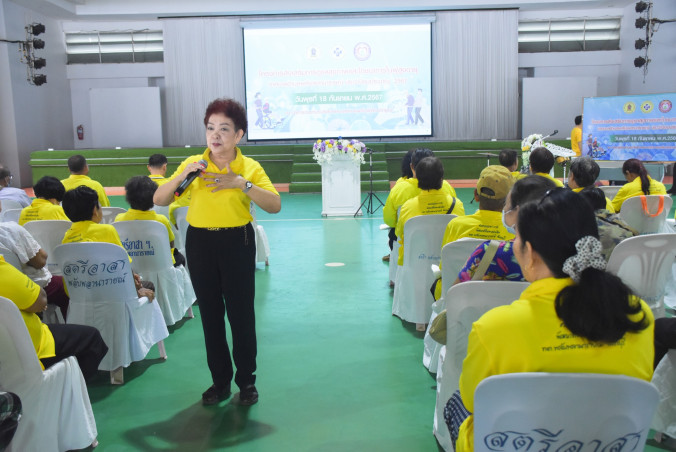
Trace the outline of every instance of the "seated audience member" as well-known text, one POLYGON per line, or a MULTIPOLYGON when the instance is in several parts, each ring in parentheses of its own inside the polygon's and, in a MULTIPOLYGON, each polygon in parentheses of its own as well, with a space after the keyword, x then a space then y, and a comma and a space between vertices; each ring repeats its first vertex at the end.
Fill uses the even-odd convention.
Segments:
POLYGON ((148 177, 155 182, 158 186, 163 184, 169 180, 165 177, 167 169, 168 161, 166 156, 162 154, 154 154, 149 157, 147 168, 150 174, 148 177))
POLYGON ((529 159, 531 175, 537 175, 551 179, 559 187, 564 187, 563 183, 559 180, 552 177, 550 173, 554 165, 555 161, 553 154, 545 147, 536 147, 531 153, 529 159))
POLYGON ((22 411, 22 405, 19 397, 15 394, 10 392, 0 391, 0 451, 5 451, 15 434, 22 411))
MULTIPOLYGON (((502 211, 501 220, 504 227, 509 233, 514 234, 518 217, 519 207, 529 201, 542 198, 546 192, 557 187, 550 179, 536 176, 528 176, 515 182, 507 197, 502 211)), ((501 241, 482 280, 498 280, 525 281, 523 274, 514 254, 513 241, 501 241)), ((486 241, 476 248, 460 271, 454 284, 471 280, 490 245, 490 241, 486 241)))
POLYGON ((622 171, 628 183, 621 187, 615 196, 612 201, 614 212, 619 213, 623 203, 627 198, 643 195, 666 195, 666 188, 662 183, 655 180, 650 177, 644 165, 640 160, 631 158, 625 161, 622 167, 622 171))
POLYGON ((74 155, 68 158, 68 167, 71 174, 68 178, 61 181, 64 185, 66 192, 80 186, 86 186, 94 190, 97 194, 100 206, 105 207, 109 207, 110 203, 108 198, 102 185, 88 176, 89 170, 85 157, 81 155, 74 155))
POLYGON ((591 186, 585 188, 578 193, 587 200, 594 210, 602 249, 601 253, 607 261, 615 247, 618 244, 624 239, 638 235, 638 231, 632 228, 623 221, 619 214, 610 213, 606 208, 606 197, 601 189, 591 186))
POLYGON ((49 176, 44 176, 33 187, 36 198, 30 205, 22 210, 19 220, 19 224, 23 225, 28 222, 39 220, 64 220, 69 221, 60 204, 65 193, 65 188, 61 182, 57 178, 49 176))
POLYGON ((174 239, 175 237, 172 226, 166 217, 158 214, 152 210, 154 205, 153 200, 153 196, 158 186, 155 182, 148 177, 144 176, 134 176, 127 181, 125 185, 126 195, 126 200, 131 207, 127 212, 116 215, 115 221, 149 220, 161 222, 167 230, 168 238, 172 253, 172 258, 175 265, 185 265, 185 259, 174 247, 174 239))
POLYGON ((605 271, 605 261, 600 254, 597 229, 592 209, 583 198, 566 189, 553 189, 539 201, 532 201, 519 207, 514 252, 526 278, 531 284, 514 303, 490 310, 472 325, 457 392, 449 400, 444 414, 457 452, 473 450, 473 430, 474 394, 478 384, 489 376, 519 372, 581 372, 623 375, 650 381, 653 373, 654 345, 654 317, 646 303, 634 296, 619 278, 605 271))
POLYGON ((518 171, 518 154, 516 150, 512 149, 503 149, 499 155, 499 162, 503 167, 507 168, 515 179, 522 174, 518 171))
POLYGON ((102 359, 107 353, 108 349, 99 332, 96 328, 90 326, 69 324, 61 325, 45 325, 36 314, 47 310, 47 301, 45 291, 32 281, 25 275, 9 264, 0 256, 0 296, 7 298, 16 304, 20 311, 29 333, 38 358, 45 369, 69 356, 75 356, 78 362, 83 375, 87 380, 94 376, 102 359))
POLYGON ((3 200, 14 201, 18 203, 23 207, 26 207, 30 205, 31 201, 30 197, 22 189, 11 187, 11 182, 13 177, 9 169, 2 167, 0 170, 0 205, 3 200))
POLYGON ((62 276, 54 276, 48 270, 46 265, 48 255, 28 231, 18 224, 13 222, 0 222, 0 245, 12 251, 18 258, 22 266, 21 271, 31 279, 37 285, 45 290, 49 304, 58 306, 65 321, 67 317, 69 298, 64 289, 62 276))
MULTIPOLYGON (((448 223, 442 240, 441 249, 447 244, 466 237, 493 240, 511 240, 515 236, 506 230, 502 222, 501 213, 505 204, 505 200, 514 182, 514 179, 508 169, 499 165, 492 165, 482 169, 474 194, 474 200, 479 202, 479 208, 474 214, 455 218, 448 223)), ((438 299, 442 296, 441 289, 442 285, 441 280, 435 285, 434 298, 438 299)))
MULTIPOLYGON (((124 249, 118 234, 113 225, 105 224, 99 224, 102 219, 101 205, 99 205, 97 193, 89 187, 80 186, 65 193, 63 201, 63 207, 66 214, 73 224, 65 235, 62 243, 95 242, 111 243, 119 246, 124 249)), ((134 279, 139 297, 147 297, 151 302, 154 297, 154 291, 151 282, 141 281, 139 276, 134 273, 134 279)), ((128 261, 132 262, 131 256, 128 261)))
MULTIPOLYGON (((396 239, 396 229, 398 221, 398 211, 403 204, 408 200, 418 195, 421 191, 418 185, 418 181, 415 171, 416 165, 423 159, 427 157, 434 157, 434 153, 430 150, 425 148, 419 148, 414 150, 410 150, 402 159, 402 177, 398 179, 394 187, 392 188, 383 208, 383 217, 384 221, 391 229, 390 236, 390 248, 396 239)), ((449 194, 453 197, 457 197, 455 190, 445 179, 441 188, 443 192, 449 194)))
MULTIPOLYGON (((597 179, 600 173, 600 167, 591 157, 585 156, 573 160, 571 164, 568 179, 568 187, 578 193, 588 187, 594 187, 596 179, 597 179)), ((606 203, 605 210, 611 213, 615 213, 610 199, 606 197, 606 203)))
POLYGON ((421 193, 402 204, 395 232, 400 244, 398 265, 403 265, 404 251, 404 230, 406 221, 414 216, 437 214, 454 214, 460 216, 464 215, 463 203, 442 188, 444 170, 443 165, 437 157, 426 157, 419 161, 414 170, 417 177, 417 183, 421 193))
POLYGON ((450 221, 446 229, 442 243, 442 247, 446 244, 464 237, 484 239, 510 240, 514 238, 513 233, 508 232, 502 222, 501 214, 508 194, 514 183, 514 179, 507 168, 497 165, 491 165, 481 171, 474 193, 474 200, 479 202, 479 208, 474 214, 456 218, 450 221))
MULTIPOLYGON (((393 248, 393 244, 397 239, 395 231, 399 207, 404 203, 396 195, 407 181, 413 177, 413 171, 411 167, 411 160, 414 150, 409 150, 402 159, 401 164, 401 177, 396 181, 389 194, 383 207, 383 220, 390 227, 388 235, 388 244, 391 251, 393 248)), ((383 256, 383 261, 389 261, 389 255, 383 256)))

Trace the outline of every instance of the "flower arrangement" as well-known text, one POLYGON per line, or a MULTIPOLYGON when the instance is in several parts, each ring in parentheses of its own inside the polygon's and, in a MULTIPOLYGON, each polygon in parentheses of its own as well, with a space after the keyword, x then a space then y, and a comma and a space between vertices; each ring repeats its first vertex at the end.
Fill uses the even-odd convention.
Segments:
POLYGON ((350 140, 339 137, 338 139, 317 140, 313 146, 314 159, 321 165, 331 162, 334 157, 339 156, 347 156, 355 163, 361 164, 365 163, 364 155, 366 151, 366 146, 361 142, 355 139, 350 140))
POLYGON ((522 164, 521 173, 528 173, 530 168, 529 159, 531 151, 534 147, 545 146, 545 143, 542 141, 543 135, 539 134, 531 134, 522 140, 521 146, 522 154, 522 164))

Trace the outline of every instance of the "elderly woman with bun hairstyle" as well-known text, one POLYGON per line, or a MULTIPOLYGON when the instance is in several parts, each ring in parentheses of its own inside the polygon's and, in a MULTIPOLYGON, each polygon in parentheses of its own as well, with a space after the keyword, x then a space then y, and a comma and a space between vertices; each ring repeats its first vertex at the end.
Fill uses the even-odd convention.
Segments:
POLYGON ((514 251, 525 277, 531 284, 513 303, 490 310, 473 324, 457 392, 449 399, 445 415, 458 452, 473 450, 473 417, 475 389, 482 380, 494 375, 523 372, 595 373, 624 375, 650 381, 653 373, 654 346, 653 342, 654 320, 649 307, 632 293, 619 278, 605 271, 606 262, 602 257, 595 218, 591 207, 584 198, 562 187, 548 191, 542 199, 524 204, 519 208, 514 251))
POLYGON ((623 186, 617 193, 611 202, 616 213, 619 213, 622 205, 625 200, 631 197, 643 195, 666 195, 666 188, 662 183, 651 178, 642 162, 637 159, 627 159, 622 166, 622 171, 628 183, 623 186))
POLYGON ((247 406, 259 401, 255 381, 257 348, 254 305, 255 287, 255 238, 250 207, 252 201, 265 212, 276 213, 281 210, 281 199, 261 165, 253 159, 244 156, 238 146, 247 130, 247 115, 243 106, 233 99, 216 99, 208 105, 204 118, 207 148, 203 153, 189 157, 180 165, 169 181, 158 188, 154 196, 154 204, 167 205, 173 201, 175 196, 187 196, 184 191, 187 186, 191 197, 186 219, 189 224, 186 239, 186 257, 192 282, 199 304, 200 315, 205 336, 207 359, 213 383, 202 395, 203 405, 214 405, 230 396, 232 378, 240 389, 239 404, 247 406), (225 317, 226 313, 233 337, 232 359, 236 368, 234 372, 226 336, 225 317))

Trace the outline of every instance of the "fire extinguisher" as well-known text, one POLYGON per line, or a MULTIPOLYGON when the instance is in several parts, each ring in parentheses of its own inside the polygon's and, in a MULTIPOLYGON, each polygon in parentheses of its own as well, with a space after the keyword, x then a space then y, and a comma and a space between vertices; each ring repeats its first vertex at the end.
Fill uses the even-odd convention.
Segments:
POLYGON ((77 135, 79 140, 83 140, 84 136, 84 129, 82 124, 81 124, 77 126, 77 135))

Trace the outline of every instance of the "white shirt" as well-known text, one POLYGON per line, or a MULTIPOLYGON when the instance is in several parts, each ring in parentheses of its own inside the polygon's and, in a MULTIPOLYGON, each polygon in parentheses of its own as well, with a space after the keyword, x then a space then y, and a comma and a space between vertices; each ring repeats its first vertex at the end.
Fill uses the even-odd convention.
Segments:
POLYGON ((44 288, 50 282, 52 275, 47 269, 46 265, 40 269, 36 269, 26 263, 37 254, 41 247, 38 243, 30 234, 30 233, 21 226, 13 222, 0 222, 0 245, 14 252, 17 256, 22 264, 22 271, 34 282, 44 288))
POLYGON ((2 199, 12 200, 18 202, 23 207, 28 207, 31 203, 31 198, 27 195, 25 191, 21 189, 13 187, 2 187, 0 190, 0 204, 2 199))

